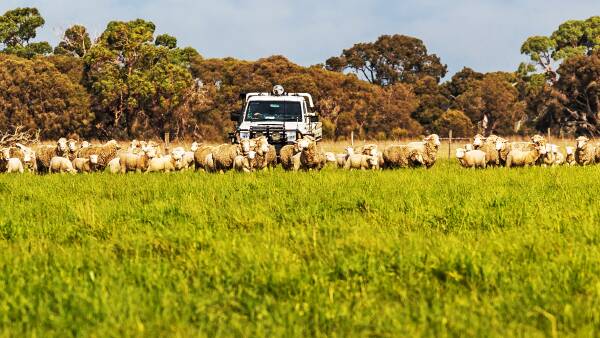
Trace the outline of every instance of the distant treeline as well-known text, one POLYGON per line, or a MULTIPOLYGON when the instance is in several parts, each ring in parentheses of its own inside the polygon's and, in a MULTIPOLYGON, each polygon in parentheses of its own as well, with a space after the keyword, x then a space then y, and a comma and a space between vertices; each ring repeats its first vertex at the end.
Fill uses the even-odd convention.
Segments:
POLYGON ((282 56, 273 56, 252 62, 230 58, 205 60, 194 48, 178 48, 176 38, 165 34, 155 36, 155 25, 150 21, 111 22, 100 36, 92 39, 84 26, 76 25, 66 30, 60 43, 54 48, 46 42, 33 42, 37 31, 45 22, 36 8, 19 8, 0 15, 0 131, 20 124, 30 129, 40 129, 44 138, 78 135, 89 139, 161 137, 166 131, 177 137, 201 140, 223 140, 232 127, 229 117, 230 112, 241 109, 240 92, 268 91, 276 84, 282 84, 287 91, 312 93, 323 123, 325 137, 332 139, 346 138, 352 131, 362 138, 381 139, 417 136, 430 133, 446 135, 450 129, 458 137, 476 133, 510 135, 524 135, 551 129, 553 133, 567 135, 600 134, 600 17, 565 22, 550 36, 536 36, 525 40, 520 52, 531 59, 514 72, 479 73, 469 68, 463 69, 443 83, 448 69, 437 55, 429 54, 422 40, 404 35, 382 36, 375 42, 357 44, 319 65, 304 67, 294 64, 282 56))

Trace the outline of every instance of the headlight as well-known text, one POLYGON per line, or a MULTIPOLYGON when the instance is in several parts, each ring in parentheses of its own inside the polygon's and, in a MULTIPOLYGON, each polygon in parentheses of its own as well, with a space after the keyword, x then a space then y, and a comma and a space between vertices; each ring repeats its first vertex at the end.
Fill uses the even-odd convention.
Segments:
POLYGON ((296 141, 296 132, 295 130, 293 131, 286 131, 286 137, 287 141, 296 141))
POLYGON ((250 132, 246 131, 241 131, 240 134, 240 138, 243 139, 249 139, 250 137, 250 132))

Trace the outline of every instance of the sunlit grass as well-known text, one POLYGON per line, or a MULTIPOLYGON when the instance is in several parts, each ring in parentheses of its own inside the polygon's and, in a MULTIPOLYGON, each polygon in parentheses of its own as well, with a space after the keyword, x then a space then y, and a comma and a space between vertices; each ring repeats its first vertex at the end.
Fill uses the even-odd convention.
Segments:
POLYGON ((113 176, 109 174, 36 176, 0 175, 0 326, 4 335, 68 336, 72 335, 119 336, 187 336, 200 334, 214 336, 415 336, 546 336, 553 335, 594 336, 600 327, 600 210, 597 196, 600 189, 600 167, 578 167, 471 170, 462 169, 454 162, 441 161, 432 169, 374 172, 345 172, 330 168, 318 173, 286 173, 280 170, 264 173, 211 175, 199 173, 113 176))

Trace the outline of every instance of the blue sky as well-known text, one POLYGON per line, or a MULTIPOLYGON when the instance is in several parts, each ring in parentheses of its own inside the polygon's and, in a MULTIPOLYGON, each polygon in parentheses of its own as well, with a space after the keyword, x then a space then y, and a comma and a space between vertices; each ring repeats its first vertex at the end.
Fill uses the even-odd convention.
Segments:
POLYGON ((251 60, 275 54, 281 54, 302 65, 321 63, 357 42, 373 41, 381 34, 405 34, 423 39, 430 52, 438 54, 448 66, 451 74, 468 65, 478 71, 514 70, 525 58, 519 54, 520 45, 530 35, 548 35, 562 22, 569 19, 583 19, 600 14, 600 0, 532 0, 528 1, 506 0, 403 1, 363 0, 307 0, 301 1, 279 0, 258 0, 254 1, 226 0, 211 1, 195 0, 0 0, 0 13, 15 7, 34 6, 39 8, 47 23, 38 35, 39 39, 56 44, 65 28, 76 23, 85 25, 94 36, 99 35, 110 20, 126 20, 141 18, 153 21, 157 26, 157 33, 168 33, 177 37, 181 46, 193 46, 205 57, 232 57, 251 60))

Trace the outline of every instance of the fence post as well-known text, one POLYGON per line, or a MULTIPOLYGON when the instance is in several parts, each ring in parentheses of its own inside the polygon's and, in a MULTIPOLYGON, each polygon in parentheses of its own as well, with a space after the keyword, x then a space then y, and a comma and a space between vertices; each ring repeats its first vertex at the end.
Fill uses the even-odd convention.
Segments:
POLYGON ((549 127, 547 130, 548 141, 550 141, 551 135, 551 130, 549 127))
POLYGON ((354 131, 351 131, 351 146, 354 147, 354 131))
POLYGON ((169 132, 165 132, 164 136, 165 150, 167 150, 168 152, 170 140, 170 134, 169 132))
POLYGON ((452 142, 453 132, 452 130, 449 131, 449 135, 448 152, 448 159, 452 158, 451 157, 451 146, 452 142))

